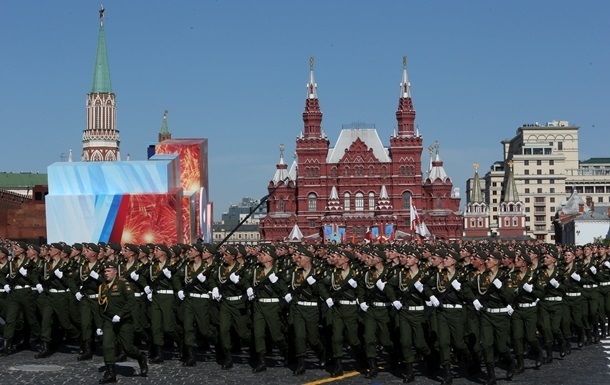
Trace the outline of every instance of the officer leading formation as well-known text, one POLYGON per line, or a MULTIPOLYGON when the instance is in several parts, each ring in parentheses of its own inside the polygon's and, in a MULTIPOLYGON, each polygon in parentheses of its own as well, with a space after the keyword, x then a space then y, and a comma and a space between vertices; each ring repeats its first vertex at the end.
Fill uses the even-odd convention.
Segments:
POLYGON ((482 375, 487 384, 496 384, 496 367, 502 367, 508 380, 526 371, 524 359, 531 356, 535 369, 607 337, 610 312, 610 258, 606 245, 562 246, 537 242, 493 241, 447 243, 313 244, 214 245, 200 242, 189 245, 93 243, 34 245, 4 239, 0 248, 0 327, 3 337, 2 356, 37 347, 36 359, 45 359, 62 345, 80 344, 77 361, 91 360, 99 347, 107 366, 100 383, 116 382, 115 363, 131 358, 138 362, 141 376, 147 376, 149 363, 160 365, 177 355, 184 367, 193 367, 212 351, 222 369, 231 370, 237 353, 247 348, 254 373, 264 372, 275 350, 275 365, 291 367, 297 377, 313 366, 305 360, 311 352, 317 357, 317 367, 328 368, 332 377, 342 377, 345 367, 356 368, 367 378, 376 378, 382 365, 405 382, 414 382, 416 375, 439 376, 442 384, 452 384, 455 369, 465 377, 477 381, 482 375), (196 355, 198 348, 207 354, 196 355))

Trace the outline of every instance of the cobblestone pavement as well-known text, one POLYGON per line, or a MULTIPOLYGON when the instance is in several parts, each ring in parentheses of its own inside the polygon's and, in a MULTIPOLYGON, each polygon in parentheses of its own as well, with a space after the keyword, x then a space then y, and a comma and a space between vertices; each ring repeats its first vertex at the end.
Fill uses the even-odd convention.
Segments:
MULTIPOLYGON (((354 362, 348 360, 346 364, 346 374, 341 378, 331 379, 327 371, 317 368, 314 356, 307 360, 308 367, 304 376, 294 377, 291 368, 273 367, 275 361, 273 356, 269 357, 267 371, 259 374, 251 373, 252 367, 248 362, 247 354, 238 354, 233 370, 222 370, 210 354, 203 355, 200 351, 197 356, 198 362, 195 368, 183 368, 177 357, 160 364, 151 364, 148 377, 139 377, 138 363, 132 360, 117 364, 118 383, 123 384, 271 384, 398 384, 403 382, 394 374, 384 371, 376 378, 371 380, 365 379, 363 375, 353 370, 354 362), (207 358, 206 362, 200 362, 204 356, 207 358)), ((99 350, 92 361, 76 362, 77 352, 57 352, 47 359, 38 360, 34 358, 35 351, 22 351, 7 357, 0 357, 0 384, 8 385, 29 384, 97 384, 104 370, 103 360, 99 350)), ((602 384, 606 385, 610 383, 610 338, 599 344, 586 347, 581 350, 573 349, 572 354, 562 359, 556 358, 552 364, 544 365, 541 370, 533 370, 533 360, 526 360, 527 371, 510 381, 505 380, 505 371, 497 368, 496 372, 499 384, 602 384)), ((465 379, 456 367, 453 372, 455 385, 484 383, 484 377, 465 379)), ((418 370, 416 384, 440 384, 440 377, 434 378, 424 377, 418 370)))

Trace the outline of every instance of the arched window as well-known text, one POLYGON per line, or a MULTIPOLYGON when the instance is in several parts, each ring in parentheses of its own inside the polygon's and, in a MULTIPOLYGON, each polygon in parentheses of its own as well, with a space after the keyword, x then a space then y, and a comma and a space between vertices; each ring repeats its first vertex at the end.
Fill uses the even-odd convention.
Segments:
POLYGON ((345 211, 349 211, 350 209, 350 195, 347 191, 345 194, 344 192, 344 209, 345 211))
POLYGON ((358 211, 363 211, 364 209, 364 203, 363 194, 359 192, 355 194, 355 210, 358 211))
POLYGON ((310 193, 308 196, 308 211, 317 211, 317 197, 315 193, 310 193))
POLYGON ((515 227, 519 226, 519 222, 517 217, 513 217, 513 226, 515 227))
POLYGON ((482 218, 478 218, 478 227, 483 227, 483 220, 482 218))
POLYGON ((331 176, 333 177, 337 177, 337 168, 333 166, 331 169, 331 176))
POLYGON ((410 209, 411 193, 412 192, 406 191, 402 193, 402 199, 403 209, 410 209))
POLYGON ((382 166, 381 171, 381 175, 383 176, 387 176, 387 168, 386 166, 382 166))
POLYGON ((278 204, 278 208, 279 212, 285 212, 285 202, 283 198, 280 198, 278 204))
POLYGON ((369 176, 374 176, 374 168, 375 167, 371 166, 369 168, 369 176))
POLYGON ((369 195, 369 210, 374 210, 375 206, 375 194, 372 192, 370 192, 369 195))
POLYGON ((505 227, 510 227, 510 218, 508 217, 506 217, 504 221, 505 225, 505 227))
POLYGON ((475 218, 471 218, 470 221, 470 227, 472 228, 476 226, 476 220, 475 218))
POLYGON ((343 175, 348 176, 349 176, 349 167, 345 167, 345 174, 343 175))

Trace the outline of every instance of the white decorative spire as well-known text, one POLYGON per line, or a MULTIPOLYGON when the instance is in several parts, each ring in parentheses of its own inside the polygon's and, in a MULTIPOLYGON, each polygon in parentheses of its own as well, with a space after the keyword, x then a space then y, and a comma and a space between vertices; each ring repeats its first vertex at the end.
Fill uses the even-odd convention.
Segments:
POLYGON ((394 207, 391 204, 387 191, 386 186, 382 184, 378 202, 376 206, 377 211, 378 210, 390 210, 394 207))
POLYGON ((70 148, 69 153, 68 162, 73 162, 72 148, 71 150, 70 148))
POLYGON ((279 148, 280 148, 280 162, 276 166, 276 171, 274 176, 272 180, 275 185, 277 185, 281 182, 287 183, 290 178, 286 163, 284 161, 283 152, 285 148, 282 143, 279 148))
POLYGON ((329 211, 341 211, 343 210, 343 206, 341 204, 337 190, 335 186, 332 186, 331 192, 329 197, 328 200, 328 205, 326 206, 326 210, 329 211))
POLYGON ((294 158, 288 174, 289 174, 289 178, 296 183, 297 179, 298 164, 297 161, 297 152, 295 151, 293 155, 294 158))
POLYGON ((433 184, 437 179, 441 181, 441 183, 451 182, 451 181, 443 167, 443 162, 440 158, 439 151, 438 149, 440 145, 438 141, 436 141, 434 147, 430 146, 429 149, 431 153, 431 163, 429 172, 425 182, 429 180, 433 184), (432 152, 436 147, 436 153, 433 161, 432 159, 432 152))
POLYGON ((307 98, 310 99, 317 99, 317 85, 315 82, 313 69, 314 59, 313 57, 310 57, 310 77, 309 82, 307 85, 307 98))
POLYGON ((386 185, 382 185, 380 195, 380 199, 389 199, 386 187, 384 186, 386 185))
POLYGON ((336 199, 338 200, 339 198, 337 190, 335 186, 333 186, 331 190, 330 198, 328 199, 336 199))
POLYGON ((406 62, 406 56, 404 56, 403 59, 403 71, 402 80, 400 84, 400 97, 403 98, 411 98, 410 85, 408 78, 406 62))
POLYGON ((300 229, 296 223, 295 224, 289 236, 288 242, 300 242, 303 237, 303 235, 300 229))

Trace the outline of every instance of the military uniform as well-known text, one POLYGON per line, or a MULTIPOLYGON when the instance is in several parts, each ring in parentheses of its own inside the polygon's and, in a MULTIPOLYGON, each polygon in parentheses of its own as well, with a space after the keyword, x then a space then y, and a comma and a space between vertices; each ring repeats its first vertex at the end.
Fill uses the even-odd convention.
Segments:
POLYGON ((79 360, 91 359, 93 357, 92 346, 94 327, 101 330, 102 324, 102 320, 99 313, 98 294, 99 282, 103 280, 103 264, 99 261, 95 261, 92 265, 88 260, 83 260, 78 267, 75 280, 72 281, 72 286, 71 290, 78 301, 78 308, 80 312, 81 328, 81 336, 83 344, 83 354, 78 357, 79 360))

